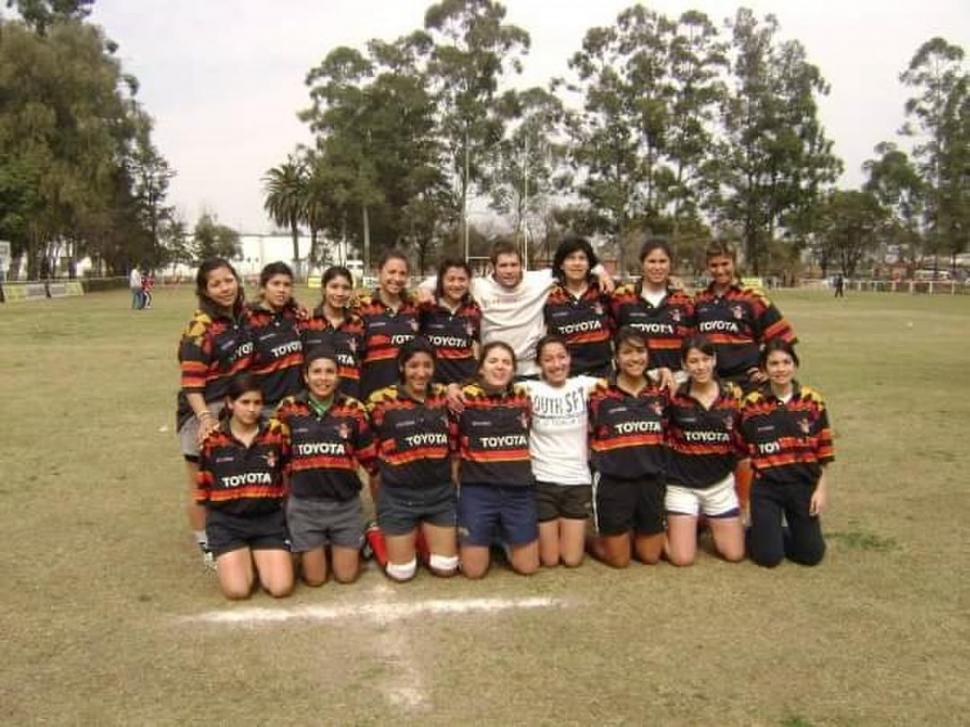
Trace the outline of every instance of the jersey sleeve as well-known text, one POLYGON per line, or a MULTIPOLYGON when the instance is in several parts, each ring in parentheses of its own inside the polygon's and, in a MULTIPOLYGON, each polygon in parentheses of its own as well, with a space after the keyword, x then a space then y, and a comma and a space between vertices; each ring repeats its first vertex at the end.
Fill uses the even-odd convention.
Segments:
POLYGON ((370 424, 366 410, 362 408, 355 411, 356 425, 355 440, 354 444, 356 457, 359 463, 366 469, 372 467, 377 456, 377 446, 374 431, 370 424))
POLYGON ((797 342, 794 330, 775 305, 758 290, 754 294, 754 326, 757 341, 762 344, 773 339, 778 338, 791 343, 797 342))
POLYGON ((211 468, 211 447, 208 438, 200 448, 198 468, 193 496, 196 504, 204 504, 208 501, 211 488, 214 481, 214 475, 211 468))
POLYGON ((187 326, 181 338, 178 353, 181 387, 186 393, 200 393, 204 391, 206 383, 206 377, 211 359, 211 342, 207 336, 210 320, 205 314, 198 313, 187 326))

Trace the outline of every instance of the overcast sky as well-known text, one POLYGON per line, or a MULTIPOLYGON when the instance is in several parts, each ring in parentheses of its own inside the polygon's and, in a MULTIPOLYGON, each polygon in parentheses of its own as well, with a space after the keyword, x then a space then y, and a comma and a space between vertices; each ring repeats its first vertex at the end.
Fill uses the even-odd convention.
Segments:
MULTIPOLYGON (((427 0, 168 0, 97 0, 91 17, 120 45, 118 53, 126 69, 140 80, 139 98, 156 121, 155 142, 179 174, 172 182, 170 199, 192 225, 203 208, 216 213, 222 222, 249 233, 270 231, 271 225, 263 212, 261 178, 267 169, 283 161, 297 143, 311 140, 295 113, 309 104, 303 77, 333 48, 340 45, 360 47, 371 37, 392 39, 422 25, 427 0)), ((799 39, 832 87, 829 97, 821 99, 821 119, 846 166, 841 184, 852 187, 862 180, 861 165, 879 141, 893 139, 902 122, 906 92, 897 77, 920 44, 936 34, 970 51, 970 0, 778 0, 743 3, 761 16, 774 12, 781 25, 780 39, 799 39)), ((516 85, 544 85, 550 77, 568 73, 566 62, 590 27, 609 24, 632 2, 617 0, 506 0, 507 20, 529 31, 533 41, 524 73, 516 85)), ((719 0, 689 3, 666 0, 648 6, 671 16, 699 7, 718 23, 734 13, 740 3, 719 0)))

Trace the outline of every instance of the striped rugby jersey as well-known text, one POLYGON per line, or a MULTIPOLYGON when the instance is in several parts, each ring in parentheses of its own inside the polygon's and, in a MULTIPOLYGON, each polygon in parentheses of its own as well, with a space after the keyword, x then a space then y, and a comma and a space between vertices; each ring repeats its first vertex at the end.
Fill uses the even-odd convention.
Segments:
POLYGON ((724 479, 734 470, 738 457, 746 455, 740 435, 740 389, 733 383, 718 380, 718 394, 710 408, 706 408, 689 393, 690 385, 689 380, 676 391, 670 402, 670 417, 667 440, 669 452, 667 483, 698 489, 709 487, 724 479))
POLYGON ((246 446, 231 433, 228 420, 224 420, 205 439, 200 449, 199 465, 194 496, 197 503, 237 516, 267 514, 280 509, 286 493, 283 476, 288 453, 284 427, 276 419, 260 422, 258 433, 251 445, 246 446))
POLYGON ((814 486, 821 475, 822 466, 834 460, 834 445, 825 405, 820 393, 809 387, 795 384, 791 399, 787 402, 778 399, 768 386, 747 395, 743 402, 741 417, 741 431, 750 455, 755 482, 771 485, 779 485, 800 483, 814 486))
POLYGON ((695 313, 693 300, 683 290, 668 288, 666 297, 656 307, 642 297, 642 280, 634 284, 628 284, 618 287, 611 296, 611 312, 617 329, 627 325, 644 333, 647 339, 648 355, 648 366, 652 369, 664 367, 676 372, 682 368, 680 347, 683 340, 693 333, 695 325, 695 313))
POLYGON ((614 379, 599 383, 589 397, 589 418, 591 461, 596 471, 619 479, 637 479, 646 475, 654 476, 665 472, 667 456, 665 442, 668 414, 668 398, 666 390, 649 383, 635 396, 621 389, 614 379))
POLYGON ((334 396, 333 403, 323 416, 318 416, 308 402, 308 394, 304 392, 281 402, 276 414, 288 435, 290 454, 288 470, 291 496, 302 498, 347 501, 357 496, 362 486, 357 471, 358 465, 369 465, 375 454, 374 440, 365 407, 361 402, 338 392, 334 396))
POLYGON ((612 358, 612 317, 610 311, 610 298, 602 293, 597 282, 591 282, 582 295, 576 297, 563 285, 557 284, 550 290, 543 311, 547 333, 556 334, 565 339, 571 359, 570 376, 585 374, 600 376, 605 375, 610 369, 612 358))
POLYGON ((456 431, 447 409, 446 387, 442 384, 432 383, 424 402, 411 398, 402 385, 395 385, 373 392, 367 404, 375 437, 377 458, 369 467, 372 474, 379 472, 381 485, 418 487, 437 486, 451 481, 450 456, 455 449, 456 431))
POLYGON ((470 297, 453 312, 441 303, 428 303, 420 306, 420 331, 436 349, 435 381, 447 384, 452 383, 463 384, 471 381, 475 374, 477 367, 473 346, 480 341, 482 313, 480 307, 470 297))
POLYGON ((462 387, 466 407, 457 418, 458 442, 461 461, 461 483, 509 486, 528 486, 534 484, 529 455, 529 432, 531 417, 531 407, 527 391, 522 387, 514 384, 501 393, 489 394, 478 382, 462 387))
POLYGON ((335 328, 326 316, 322 305, 316 308, 310 318, 299 323, 299 329, 305 355, 319 346, 330 349, 336 353, 340 380, 339 391, 351 397, 358 398, 359 391, 364 325, 360 317, 349 311, 345 311, 344 320, 335 328))
POLYGON ((303 389, 301 366, 303 362, 303 347, 299 332, 295 305, 291 304, 277 312, 261 306, 246 306, 246 316, 253 344, 253 355, 251 371, 259 377, 265 405, 274 405, 287 396, 294 395, 303 389))
POLYGON ((748 370, 758 367, 761 345, 774 338, 780 338, 792 343, 797 341, 793 329, 777 308, 768 299, 760 289, 733 284, 722 296, 715 295, 712 285, 695 295, 695 309, 698 332, 708 337, 716 346, 718 375, 723 378, 735 378, 745 376, 748 370))
POLYGON ((402 346, 415 337, 419 329, 418 310, 416 304, 405 295, 396 311, 390 308, 381 301, 379 292, 375 290, 372 294, 362 296, 355 310, 363 322, 364 350, 360 389, 361 398, 366 400, 373 391, 394 384, 398 379, 397 356, 402 346))

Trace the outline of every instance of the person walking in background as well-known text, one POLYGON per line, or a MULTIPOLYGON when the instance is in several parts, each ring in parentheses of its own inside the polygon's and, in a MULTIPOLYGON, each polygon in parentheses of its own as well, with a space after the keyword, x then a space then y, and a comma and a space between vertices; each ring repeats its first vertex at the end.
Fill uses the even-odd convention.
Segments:
POLYGON ((137 310, 142 309, 144 302, 143 283, 141 274, 137 267, 133 267, 129 275, 129 285, 132 295, 132 301, 131 308, 137 310))
POLYGON ((839 298, 844 298, 844 285, 845 281, 843 275, 840 273, 835 276, 834 282, 834 286, 835 290, 834 297, 839 298))
POLYGON ((150 270, 144 272, 142 275, 142 309, 151 309, 152 305, 152 291, 155 286, 155 276, 150 270))

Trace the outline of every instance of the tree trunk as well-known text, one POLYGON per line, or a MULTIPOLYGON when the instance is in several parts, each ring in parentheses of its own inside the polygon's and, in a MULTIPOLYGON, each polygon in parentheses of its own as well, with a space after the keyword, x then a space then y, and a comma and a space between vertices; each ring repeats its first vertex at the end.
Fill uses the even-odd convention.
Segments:
POLYGON ((297 221, 294 217, 290 222, 293 250, 293 257, 294 273, 298 279, 300 276, 299 239, 299 233, 297 221))
POLYGON ((362 210, 363 238, 364 271, 370 271, 371 267, 370 250, 370 239, 369 216, 369 211, 367 205, 363 205, 362 210))

